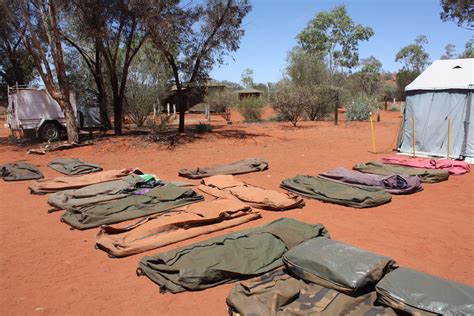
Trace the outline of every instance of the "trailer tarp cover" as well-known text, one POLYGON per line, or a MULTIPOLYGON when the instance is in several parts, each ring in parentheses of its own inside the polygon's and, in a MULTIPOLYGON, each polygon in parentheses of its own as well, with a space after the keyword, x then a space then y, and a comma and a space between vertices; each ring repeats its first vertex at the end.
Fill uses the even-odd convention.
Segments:
POLYGON ((61 220, 75 228, 80 229, 86 229, 100 226, 106 224, 111 224, 142 217, 162 212, 184 205, 197 202, 204 198, 191 189, 178 187, 172 184, 166 184, 166 185, 154 188, 142 195, 130 195, 124 198, 100 204, 72 208, 67 210, 62 216, 61 220))
POLYGON ((159 285, 162 292, 167 291, 174 293, 190 290, 199 290, 262 274, 282 265, 282 257, 285 252, 302 242, 311 238, 330 235, 322 224, 310 224, 287 218, 281 218, 266 225, 222 236, 153 256, 146 256, 140 261, 138 271, 139 275, 145 275, 159 285))
POLYGON ((423 183, 435 183, 448 180, 449 176, 449 172, 446 170, 438 170, 419 168, 409 167, 397 165, 385 164, 378 161, 368 161, 370 162, 357 164, 353 166, 353 169, 361 172, 373 174, 386 175, 398 174, 412 176, 418 176, 423 183))
POLYGON ((293 274, 306 281, 314 283, 343 292, 350 295, 359 295, 373 290, 375 284, 388 272, 395 268, 396 264, 392 259, 382 256, 339 242, 325 238, 315 238, 304 242, 288 251, 283 257, 283 261, 289 271, 293 274))
POLYGON ((102 167, 94 163, 84 162, 77 158, 58 158, 51 161, 48 165, 49 167, 57 171, 66 175, 76 175, 87 174, 95 172, 102 171, 102 167))
POLYGON ((228 164, 209 166, 211 167, 202 167, 187 169, 181 169, 178 174, 183 177, 194 179, 199 179, 216 175, 242 174, 247 173, 266 170, 268 167, 268 163, 266 160, 259 158, 249 158, 228 164))
POLYGON ((215 199, 217 200, 205 201, 189 205, 184 208, 175 209, 171 211, 150 216, 125 226, 110 226, 102 225, 97 236, 97 244, 99 248, 107 252, 112 256, 117 257, 121 257, 131 255, 164 246, 201 235, 239 225, 261 217, 259 213, 254 211, 248 206, 239 201, 226 199, 215 199))
POLYGON ((395 310, 376 304, 376 295, 374 291, 357 297, 353 297, 325 287, 294 278, 286 273, 283 268, 278 268, 263 275, 247 281, 241 281, 234 286, 227 298, 227 303, 231 310, 243 316, 258 315, 290 316, 315 315, 327 316, 340 315, 381 315, 396 316, 395 310))
POLYGON ((41 171, 35 166, 29 163, 23 162, 15 162, 11 163, 0 165, 0 177, 5 181, 18 181, 25 180, 40 179, 44 177, 41 171))
POLYGON ((474 315, 474 287, 439 278, 431 275, 405 268, 398 268, 385 276, 376 286, 377 294, 380 302, 391 307, 405 312, 411 315, 418 315, 424 312, 446 315, 474 315))
POLYGON ((353 186, 311 176, 299 175, 293 178, 285 179, 281 183, 281 187, 292 192, 311 198, 327 202, 358 208, 375 207, 387 203, 391 200, 391 195, 381 188, 363 187, 353 186))

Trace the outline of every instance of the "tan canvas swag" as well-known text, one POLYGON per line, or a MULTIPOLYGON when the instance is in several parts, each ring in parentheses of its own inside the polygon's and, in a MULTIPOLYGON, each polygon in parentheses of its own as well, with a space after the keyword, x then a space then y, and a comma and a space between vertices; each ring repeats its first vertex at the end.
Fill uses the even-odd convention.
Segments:
POLYGON ((131 173, 141 174, 141 170, 123 169, 121 170, 112 170, 97 172, 95 173, 77 176, 65 176, 41 179, 36 181, 29 186, 31 193, 36 194, 46 194, 64 190, 81 188, 89 185, 116 180, 125 176, 131 173))
POLYGON ((244 204, 238 201, 225 199, 216 199, 218 200, 206 201, 190 205, 182 209, 173 210, 169 212, 148 217, 127 226, 101 226, 96 242, 98 247, 115 257, 122 257, 135 254, 157 248, 205 234, 235 226, 260 218, 260 214, 244 204))
POLYGON ((203 184, 198 187, 199 190, 213 196, 218 197, 232 199, 237 199, 256 208, 278 211, 291 209, 304 206, 304 201, 299 195, 278 192, 273 190, 268 190, 250 185, 236 179, 231 175, 219 175, 203 179, 202 182, 203 184))

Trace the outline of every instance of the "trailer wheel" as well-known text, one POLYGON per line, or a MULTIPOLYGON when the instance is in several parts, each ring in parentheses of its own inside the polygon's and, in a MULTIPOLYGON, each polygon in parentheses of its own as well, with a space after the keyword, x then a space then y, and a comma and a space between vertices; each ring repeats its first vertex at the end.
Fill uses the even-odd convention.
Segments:
POLYGON ((51 141, 58 140, 60 136, 60 131, 56 123, 46 123, 41 127, 40 134, 42 140, 45 141, 51 141))

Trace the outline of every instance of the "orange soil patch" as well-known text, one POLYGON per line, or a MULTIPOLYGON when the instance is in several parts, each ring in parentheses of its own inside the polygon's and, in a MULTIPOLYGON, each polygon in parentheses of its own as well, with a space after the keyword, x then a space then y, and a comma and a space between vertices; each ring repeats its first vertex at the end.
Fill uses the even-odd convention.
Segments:
MULTIPOLYGON (((0 314, 6 315, 43 313, 48 314, 190 315, 226 315, 225 299, 233 284, 227 284, 203 291, 161 295, 157 286, 146 278, 136 276, 135 271, 142 254, 122 259, 109 259, 104 252, 94 249, 95 229, 83 231, 71 230, 59 221, 60 213, 48 214, 47 196, 31 196, 27 190, 28 182, 9 183, 0 181, 0 239, 2 246, 0 258, 0 314)), ((37 156, 25 154, 27 148, 8 145, 6 139, 8 132, 1 126, 0 131, 0 163, 23 160, 39 165, 47 177, 59 175, 45 165, 56 157, 76 157, 101 164, 106 169, 137 167, 168 180, 178 179, 178 169, 233 161, 247 157, 260 156, 269 159, 270 170, 239 176, 243 180, 261 187, 278 190, 281 179, 299 174, 316 174, 337 166, 350 167, 354 164, 390 154, 394 144, 400 118, 397 112, 382 112, 380 123, 375 123, 378 150, 384 153, 375 155, 371 153, 371 137, 368 123, 340 123, 337 127, 330 122, 302 122, 296 129, 285 123, 240 124, 225 125, 223 119, 213 116, 211 123, 217 126, 212 133, 187 138, 189 142, 170 149, 166 145, 146 143, 141 136, 128 136, 96 140, 95 145, 37 156)), ((473 191, 474 175, 470 173, 439 184, 427 184, 424 191, 410 196, 394 196, 391 203, 376 208, 359 210, 307 199, 305 208, 282 212, 262 211, 263 219, 234 228, 186 241, 144 254, 149 255, 216 236, 269 222, 280 217, 291 217, 308 222, 324 223, 334 239, 394 258, 402 265, 474 286, 474 238, 473 191)), ((202 120, 203 115, 189 115, 189 120, 202 120)))

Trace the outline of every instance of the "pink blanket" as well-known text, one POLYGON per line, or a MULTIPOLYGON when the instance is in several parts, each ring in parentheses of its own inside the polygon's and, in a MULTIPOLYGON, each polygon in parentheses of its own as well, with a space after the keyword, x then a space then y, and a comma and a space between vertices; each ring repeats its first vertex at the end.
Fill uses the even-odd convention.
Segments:
POLYGON ((381 158, 382 162, 388 164, 393 164, 413 167, 417 168, 436 169, 441 169, 448 170, 450 175, 461 175, 471 171, 468 163, 464 161, 460 161, 444 159, 440 159, 420 158, 416 158, 405 156, 393 156, 389 157, 381 158))

